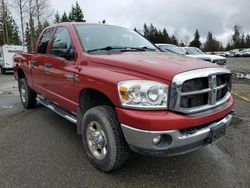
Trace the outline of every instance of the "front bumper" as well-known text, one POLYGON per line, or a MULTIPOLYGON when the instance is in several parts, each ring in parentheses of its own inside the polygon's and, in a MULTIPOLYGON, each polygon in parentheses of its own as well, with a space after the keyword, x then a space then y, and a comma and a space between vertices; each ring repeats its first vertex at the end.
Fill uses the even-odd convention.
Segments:
POLYGON ((225 117, 217 121, 207 125, 202 128, 197 129, 194 131, 171 130, 167 131, 150 131, 133 128, 129 126, 122 124, 122 128, 124 136, 131 149, 136 152, 148 155, 159 156, 165 156, 176 155, 186 153, 195 150, 208 144, 207 139, 209 136, 212 129, 222 125, 228 126, 232 120, 232 115, 228 113, 225 117), (161 135, 161 142, 157 144, 153 144, 153 139, 161 135))

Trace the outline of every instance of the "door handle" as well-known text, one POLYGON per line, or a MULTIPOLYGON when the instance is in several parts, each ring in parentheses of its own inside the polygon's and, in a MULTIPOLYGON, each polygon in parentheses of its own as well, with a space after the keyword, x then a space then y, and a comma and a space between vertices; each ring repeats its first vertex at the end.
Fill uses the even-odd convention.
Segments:
POLYGON ((47 68, 52 68, 52 64, 46 63, 43 65, 47 68))

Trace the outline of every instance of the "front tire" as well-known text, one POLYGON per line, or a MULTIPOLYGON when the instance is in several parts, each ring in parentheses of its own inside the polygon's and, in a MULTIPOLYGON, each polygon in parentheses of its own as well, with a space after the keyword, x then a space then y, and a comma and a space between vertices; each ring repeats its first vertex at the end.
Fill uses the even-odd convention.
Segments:
POLYGON ((27 81, 25 78, 21 78, 19 81, 19 91, 21 100, 24 107, 25 108, 27 109, 35 107, 36 103, 36 101, 37 93, 35 92, 28 86, 27 81))
POLYGON ((128 160, 130 152, 129 148, 124 138, 121 128, 117 119, 115 111, 109 106, 97 106, 99 107, 94 107, 87 111, 82 120, 82 138, 84 146, 85 151, 89 160, 92 164, 94 166, 98 169, 104 172, 110 172, 122 166, 128 160))

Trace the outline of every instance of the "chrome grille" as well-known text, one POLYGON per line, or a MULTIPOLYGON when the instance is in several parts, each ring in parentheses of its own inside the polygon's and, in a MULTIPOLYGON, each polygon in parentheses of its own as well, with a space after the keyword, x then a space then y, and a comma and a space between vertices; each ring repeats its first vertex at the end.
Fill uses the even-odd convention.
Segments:
POLYGON ((222 68, 205 68, 207 69, 202 69, 186 72, 176 75, 173 79, 171 87, 170 96, 170 103, 169 108, 172 110, 188 114, 193 113, 202 112, 221 105, 227 101, 231 95, 231 74, 229 70, 222 68))

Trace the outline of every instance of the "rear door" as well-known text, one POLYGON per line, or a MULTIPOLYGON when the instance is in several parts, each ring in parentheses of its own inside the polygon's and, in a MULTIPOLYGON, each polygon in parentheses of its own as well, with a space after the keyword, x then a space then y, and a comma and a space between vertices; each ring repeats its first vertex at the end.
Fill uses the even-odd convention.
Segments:
POLYGON ((51 43, 51 48, 50 52, 47 57, 45 65, 45 81, 46 79, 45 89, 49 92, 48 98, 52 101, 58 104, 65 109, 71 112, 75 111, 77 105, 76 96, 76 76, 78 72, 75 55, 74 57, 75 51, 69 32, 66 27, 58 27, 55 32, 53 39, 51 43), (74 55, 71 57, 67 56, 70 54, 74 55))
POLYGON ((45 84, 44 69, 44 64, 46 59, 46 55, 49 42, 51 40, 54 29, 55 28, 48 28, 48 29, 44 31, 41 37, 37 47, 37 51, 32 57, 30 64, 32 72, 32 79, 33 85, 36 91, 44 96, 46 96, 46 91, 44 86, 45 84))

